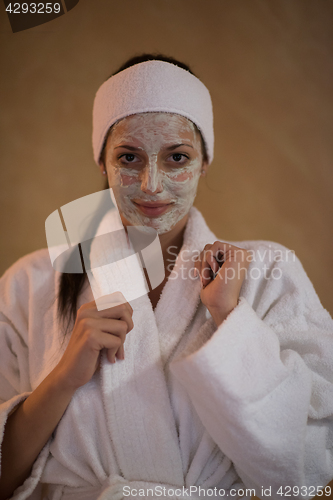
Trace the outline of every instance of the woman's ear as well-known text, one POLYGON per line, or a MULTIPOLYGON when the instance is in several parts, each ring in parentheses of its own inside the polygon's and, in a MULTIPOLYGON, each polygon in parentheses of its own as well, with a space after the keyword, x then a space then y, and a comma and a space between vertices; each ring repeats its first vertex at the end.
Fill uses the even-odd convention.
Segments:
POLYGON ((204 176, 207 174, 208 166, 209 166, 207 161, 203 161, 202 165, 201 174, 199 175, 204 176))
POLYGON ((103 161, 101 160, 99 163, 99 167, 102 174, 102 175, 106 175, 107 174, 105 165, 103 161))

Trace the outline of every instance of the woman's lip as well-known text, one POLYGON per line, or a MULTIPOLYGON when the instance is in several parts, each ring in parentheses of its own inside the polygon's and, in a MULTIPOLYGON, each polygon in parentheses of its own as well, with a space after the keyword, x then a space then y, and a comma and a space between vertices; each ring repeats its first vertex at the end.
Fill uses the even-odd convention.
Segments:
POLYGON ((166 211, 172 204, 173 203, 153 206, 155 205, 144 205, 133 202, 139 209, 140 211, 146 215, 155 216, 160 215, 166 211))

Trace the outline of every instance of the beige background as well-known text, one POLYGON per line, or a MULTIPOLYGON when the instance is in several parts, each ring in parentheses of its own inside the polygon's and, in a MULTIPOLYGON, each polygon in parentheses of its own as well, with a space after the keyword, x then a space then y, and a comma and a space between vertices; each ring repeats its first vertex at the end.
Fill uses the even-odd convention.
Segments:
POLYGON ((102 179, 92 157, 91 140, 91 112, 94 95, 100 84, 130 56, 145 51, 161 51, 187 62, 210 89, 214 105, 216 141, 215 158, 207 178, 201 181, 196 203, 212 229, 220 238, 229 240, 262 239, 277 241, 294 250, 301 260, 325 307, 333 314, 333 170, 332 166, 333 150, 333 3, 328 0, 81 0, 73 10, 53 22, 13 35, 2 2, 0 27, 1 49, 1 175, 0 183, 1 217, 0 273, 26 253, 45 246, 44 221, 51 212, 68 202, 102 188, 102 179))

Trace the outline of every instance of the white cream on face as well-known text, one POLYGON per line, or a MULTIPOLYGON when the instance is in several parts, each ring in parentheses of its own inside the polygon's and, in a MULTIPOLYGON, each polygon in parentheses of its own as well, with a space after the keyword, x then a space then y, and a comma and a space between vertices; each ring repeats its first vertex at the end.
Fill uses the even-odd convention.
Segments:
POLYGON ((143 225, 153 227, 160 234, 170 231, 188 212, 193 204, 195 198, 202 165, 202 158, 200 137, 193 123, 184 117, 176 114, 166 113, 143 113, 124 118, 114 125, 107 141, 105 160, 110 187, 112 187, 119 211, 131 225, 143 225), (145 216, 133 202, 159 202, 172 203, 166 213, 158 216, 145 216), (188 145, 168 150, 172 146, 180 144, 188 145), (179 155, 183 155, 180 162, 174 159, 179 159, 179 155))

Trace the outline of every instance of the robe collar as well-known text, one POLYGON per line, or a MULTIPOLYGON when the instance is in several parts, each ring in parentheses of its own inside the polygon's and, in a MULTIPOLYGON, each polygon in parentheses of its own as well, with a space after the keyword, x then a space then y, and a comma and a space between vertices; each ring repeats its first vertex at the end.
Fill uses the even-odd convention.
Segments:
POLYGON ((178 255, 174 266, 154 311, 147 294, 132 302, 134 328, 127 335, 125 343, 125 360, 112 364, 108 362, 105 351, 102 356, 100 372, 103 402, 109 433, 117 463, 121 474, 127 481, 144 480, 180 486, 184 485, 184 474, 177 430, 164 372, 164 363, 176 346, 190 324, 200 303, 200 279, 194 279, 193 269, 194 265, 193 257, 201 251, 206 243, 213 243, 215 236, 208 228, 200 212, 192 206, 184 233, 183 245, 178 255))

